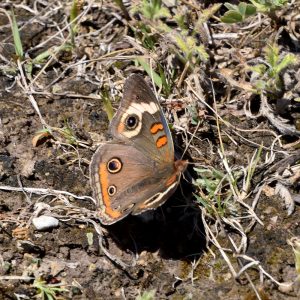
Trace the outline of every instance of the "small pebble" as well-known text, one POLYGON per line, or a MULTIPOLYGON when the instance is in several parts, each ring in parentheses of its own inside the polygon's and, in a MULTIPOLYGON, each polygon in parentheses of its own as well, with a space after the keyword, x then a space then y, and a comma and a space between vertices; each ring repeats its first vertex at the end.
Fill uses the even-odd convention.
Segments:
POLYGON ((36 217, 32 219, 32 222, 36 229, 40 231, 52 228, 57 227, 59 222, 56 218, 49 216, 41 215, 43 216, 36 217))

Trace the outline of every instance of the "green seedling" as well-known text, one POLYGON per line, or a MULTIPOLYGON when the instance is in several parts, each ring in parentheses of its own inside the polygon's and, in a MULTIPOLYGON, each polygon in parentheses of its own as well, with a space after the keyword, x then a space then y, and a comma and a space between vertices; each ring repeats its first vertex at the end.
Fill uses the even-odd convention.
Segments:
POLYGON ((196 38, 182 34, 174 34, 173 39, 178 48, 180 49, 182 54, 178 53, 177 52, 178 55, 184 63, 189 62, 190 62, 191 66, 195 64, 200 60, 205 61, 207 61, 208 57, 209 57, 203 45, 198 45, 197 42, 196 38))
POLYGON ((195 195, 197 200, 210 214, 214 214, 216 211, 220 215, 224 215, 224 209, 225 201, 222 205, 221 198, 221 189, 224 183, 228 183, 226 179, 226 175, 220 171, 215 169, 203 168, 194 168, 198 176, 194 183, 201 191, 199 195, 195 195))
POLYGON ((288 54, 284 56, 280 56, 279 49, 278 45, 268 45, 264 50, 265 56, 264 64, 258 64, 248 68, 253 72, 256 79, 254 84, 258 92, 265 91, 272 93, 276 93, 282 91, 282 81, 280 77, 282 71, 297 62, 296 56, 292 54, 288 54))
POLYGON ((43 300, 53 300, 57 299, 59 293, 66 292, 68 292, 68 290, 64 288, 60 288, 61 284, 47 284, 46 281, 41 280, 43 279, 35 279, 33 285, 33 287, 37 289, 37 296, 41 298, 43 300))
POLYGON ((143 0, 141 3, 131 9, 132 14, 133 13, 137 13, 138 12, 142 14, 146 19, 148 19, 152 21, 162 18, 170 17, 170 13, 168 9, 162 6, 162 1, 160 0, 143 0))
POLYGON ((136 299, 137 300, 154 300, 155 298, 155 296, 156 290, 149 290, 151 291, 146 291, 141 294, 143 295, 139 295, 136 299))
POLYGON ((244 2, 240 2, 238 5, 234 5, 227 2, 224 4, 228 10, 224 15, 220 18, 222 22, 231 24, 232 23, 236 23, 244 21, 246 18, 256 13, 256 8, 254 5, 248 4, 244 2))
POLYGON ((162 80, 159 74, 152 70, 150 66, 146 61, 144 58, 140 57, 136 59, 136 62, 142 66, 143 68, 151 78, 153 78, 155 84, 160 88, 162 87, 162 80))
POLYGON ((46 63, 49 58, 52 57, 57 57, 59 53, 64 51, 67 52, 71 52, 73 48, 69 43, 66 43, 61 46, 55 47, 53 47, 44 51, 36 56, 34 59, 30 60, 27 61, 25 67, 26 73, 29 75, 31 75, 34 67, 36 66, 36 67, 46 63))
POLYGON ((53 127, 49 127, 36 132, 35 136, 32 139, 32 145, 35 147, 41 144, 47 140, 51 138, 60 140, 61 136, 64 140, 67 140, 67 143, 71 145, 77 145, 81 142, 76 138, 76 136, 73 130, 69 125, 67 120, 64 121, 65 125, 63 128, 53 127), (58 136, 56 135, 58 132, 58 136))
MULTIPOLYGON (((135 26, 131 26, 131 28, 134 32, 136 37, 141 41, 144 47, 150 50, 154 50, 159 40, 164 38, 168 40, 168 43, 166 43, 167 51, 172 52, 181 62, 184 66, 184 73, 192 71, 197 64, 202 61, 207 61, 209 56, 206 51, 204 46, 199 44, 199 40, 198 36, 200 27, 219 9, 221 5, 214 5, 208 9, 202 11, 192 31, 189 30, 188 19, 184 13, 179 11, 174 16, 169 13, 168 9, 162 6, 162 0, 156 0, 150 1, 144 0, 142 3, 134 7, 130 12, 139 13, 142 20, 135 23, 135 26), (161 19, 165 17, 176 22, 180 30, 173 31, 175 30, 161 19)), ((170 91, 168 85, 162 82, 162 86, 164 93, 169 95, 170 91)), ((142 66, 149 75, 149 67, 142 61, 138 61, 142 66)), ((160 80, 155 74, 154 80, 158 86, 161 86, 160 80)), ((160 69, 159 73, 162 81, 164 80, 160 69)))

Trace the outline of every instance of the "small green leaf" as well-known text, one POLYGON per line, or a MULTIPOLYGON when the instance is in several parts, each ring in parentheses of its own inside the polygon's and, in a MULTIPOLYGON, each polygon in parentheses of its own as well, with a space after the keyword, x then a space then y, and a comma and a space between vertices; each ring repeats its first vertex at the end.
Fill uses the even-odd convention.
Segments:
POLYGON ((224 6, 229 10, 236 11, 238 9, 237 5, 235 5, 231 4, 227 2, 223 4, 225 5, 224 6))
POLYGON ((247 17, 255 14, 256 12, 256 7, 254 5, 248 4, 247 5, 245 13, 245 17, 247 17))
POLYGON ((264 75, 266 72, 267 68, 266 66, 262 64, 257 64, 259 65, 252 66, 248 68, 252 71, 255 72, 260 75, 264 75))
POLYGON ((245 2, 241 2, 240 4, 239 2, 238 9, 239 13, 243 16, 244 16, 246 11, 247 5, 245 2))
POLYGON ((282 60, 276 67, 277 74, 278 73, 279 73, 284 69, 288 67, 288 66, 296 63, 297 61, 297 59, 295 55, 291 54, 287 54, 282 60))
POLYGON ((201 197, 195 194, 194 195, 196 199, 202 206, 206 208, 210 206, 209 205, 206 200, 205 200, 201 197))
POLYGON ((221 20, 222 22, 230 24, 240 22, 243 20, 242 16, 239 12, 233 11, 229 11, 225 13, 223 17, 221 17, 221 20))

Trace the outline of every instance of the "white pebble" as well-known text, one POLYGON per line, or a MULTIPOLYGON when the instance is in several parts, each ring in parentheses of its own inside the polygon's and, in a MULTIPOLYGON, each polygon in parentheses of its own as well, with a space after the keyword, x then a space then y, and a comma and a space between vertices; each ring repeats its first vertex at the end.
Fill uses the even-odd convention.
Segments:
POLYGON ((36 217, 32 219, 32 222, 36 229, 40 231, 52 228, 57 227, 59 222, 56 218, 49 216, 41 215, 43 216, 36 217))

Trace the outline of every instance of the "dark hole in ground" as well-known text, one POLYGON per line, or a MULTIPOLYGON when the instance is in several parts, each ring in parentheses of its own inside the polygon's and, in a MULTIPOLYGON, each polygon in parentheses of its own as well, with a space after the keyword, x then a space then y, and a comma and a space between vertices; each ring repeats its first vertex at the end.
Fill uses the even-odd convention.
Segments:
POLYGON ((259 96, 255 96, 254 98, 253 96, 250 102, 250 110, 253 115, 257 115, 259 113, 260 109, 261 101, 259 96))

